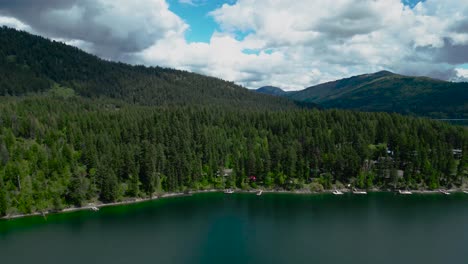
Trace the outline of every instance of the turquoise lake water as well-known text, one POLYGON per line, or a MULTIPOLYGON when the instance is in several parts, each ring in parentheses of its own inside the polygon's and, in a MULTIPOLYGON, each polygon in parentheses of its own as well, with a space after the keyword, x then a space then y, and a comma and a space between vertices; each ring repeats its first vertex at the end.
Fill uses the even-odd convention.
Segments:
POLYGON ((85 211, 65 214, 49 215, 46 220, 41 217, 27 218, 0 222, 0 263, 37 263, 41 264, 66 263, 100 263, 104 264, 133 263, 468 263, 468 194, 454 194, 446 196, 440 194, 401 196, 389 193, 372 193, 366 196, 345 195, 341 196, 324 195, 267 194, 262 195, 209 193, 190 196, 164 199, 132 205, 103 208, 98 212, 85 211))

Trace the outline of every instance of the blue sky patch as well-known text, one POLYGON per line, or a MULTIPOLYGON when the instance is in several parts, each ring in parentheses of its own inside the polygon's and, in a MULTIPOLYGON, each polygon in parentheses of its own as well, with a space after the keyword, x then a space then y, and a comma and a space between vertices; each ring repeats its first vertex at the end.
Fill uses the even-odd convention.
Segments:
POLYGON ((259 55, 261 50, 259 49, 244 49, 241 51, 245 54, 250 54, 248 55, 252 54, 259 55))
POLYGON ((187 42, 204 42, 208 43, 214 31, 216 30, 220 31, 219 27, 212 17, 208 13, 219 8, 224 4, 233 4, 237 1, 229 0, 168 0, 170 10, 183 19, 190 27, 190 28, 185 35, 187 42))
POLYGON ((412 8, 418 4, 419 2, 423 2, 426 0, 402 0, 403 4, 404 4, 411 7, 412 8))

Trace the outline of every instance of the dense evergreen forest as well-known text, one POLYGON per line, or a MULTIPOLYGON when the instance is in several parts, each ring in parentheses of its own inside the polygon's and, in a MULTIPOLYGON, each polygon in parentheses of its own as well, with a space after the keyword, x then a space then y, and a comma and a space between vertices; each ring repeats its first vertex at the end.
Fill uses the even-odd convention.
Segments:
POLYGON ((349 184, 358 188, 393 189, 397 188, 430 189, 466 186, 468 157, 468 132, 465 128, 434 121, 384 113, 364 113, 334 110, 321 111, 306 103, 302 105, 288 99, 255 93, 229 82, 196 74, 169 69, 134 66, 102 60, 70 46, 7 28, 0 28, 0 216, 60 209, 71 206, 80 206, 92 202, 110 202, 130 198, 151 196, 162 192, 196 190, 214 188, 253 188, 304 189, 319 191, 349 184))
POLYGON ((430 189, 459 186, 466 177, 467 156, 454 155, 453 149, 468 151, 468 134, 465 128, 451 126, 446 123, 382 113, 362 113, 346 111, 294 110, 279 111, 247 110, 219 106, 153 107, 133 105, 110 99, 86 99, 74 96, 67 99, 54 96, 38 96, 25 98, 2 98, 0 109, 0 214, 27 213, 84 204, 93 201, 111 202, 128 197, 145 197, 161 192, 233 187, 246 189, 261 186, 269 188, 296 189, 309 188, 316 191, 350 183, 359 188, 411 188, 430 189))

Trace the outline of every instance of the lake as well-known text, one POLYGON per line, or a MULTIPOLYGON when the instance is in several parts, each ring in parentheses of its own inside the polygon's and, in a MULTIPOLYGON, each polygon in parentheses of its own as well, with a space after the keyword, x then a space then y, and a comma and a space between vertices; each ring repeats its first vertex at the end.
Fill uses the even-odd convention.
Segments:
POLYGON ((366 196, 345 195, 341 196, 329 195, 264 194, 260 197, 253 194, 237 194, 207 193, 184 197, 169 198, 132 205, 103 208, 98 212, 84 211, 65 214, 49 215, 45 221, 41 216, 0 222, 0 263, 8 264, 35 263, 45 264, 60 263, 100 263, 105 264, 136 263, 468 263, 468 195, 463 193, 446 196, 439 194, 401 196, 390 193, 372 193, 366 196))

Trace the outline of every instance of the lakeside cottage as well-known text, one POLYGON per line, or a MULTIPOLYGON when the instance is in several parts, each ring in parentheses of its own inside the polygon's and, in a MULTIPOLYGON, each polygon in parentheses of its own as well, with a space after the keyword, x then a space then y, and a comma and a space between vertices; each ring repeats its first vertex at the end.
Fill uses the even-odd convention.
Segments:
POLYGON ((222 172, 223 177, 230 177, 233 173, 233 169, 224 169, 222 172))
POLYGON ((461 159, 462 157, 462 150, 460 149, 454 149, 453 148, 452 153, 455 159, 461 159))
POLYGON ((227 169, 226 168, 218 170, 217 175, 217 176, 228 177, 232 176, 233 172, 233 169, 227 169))

